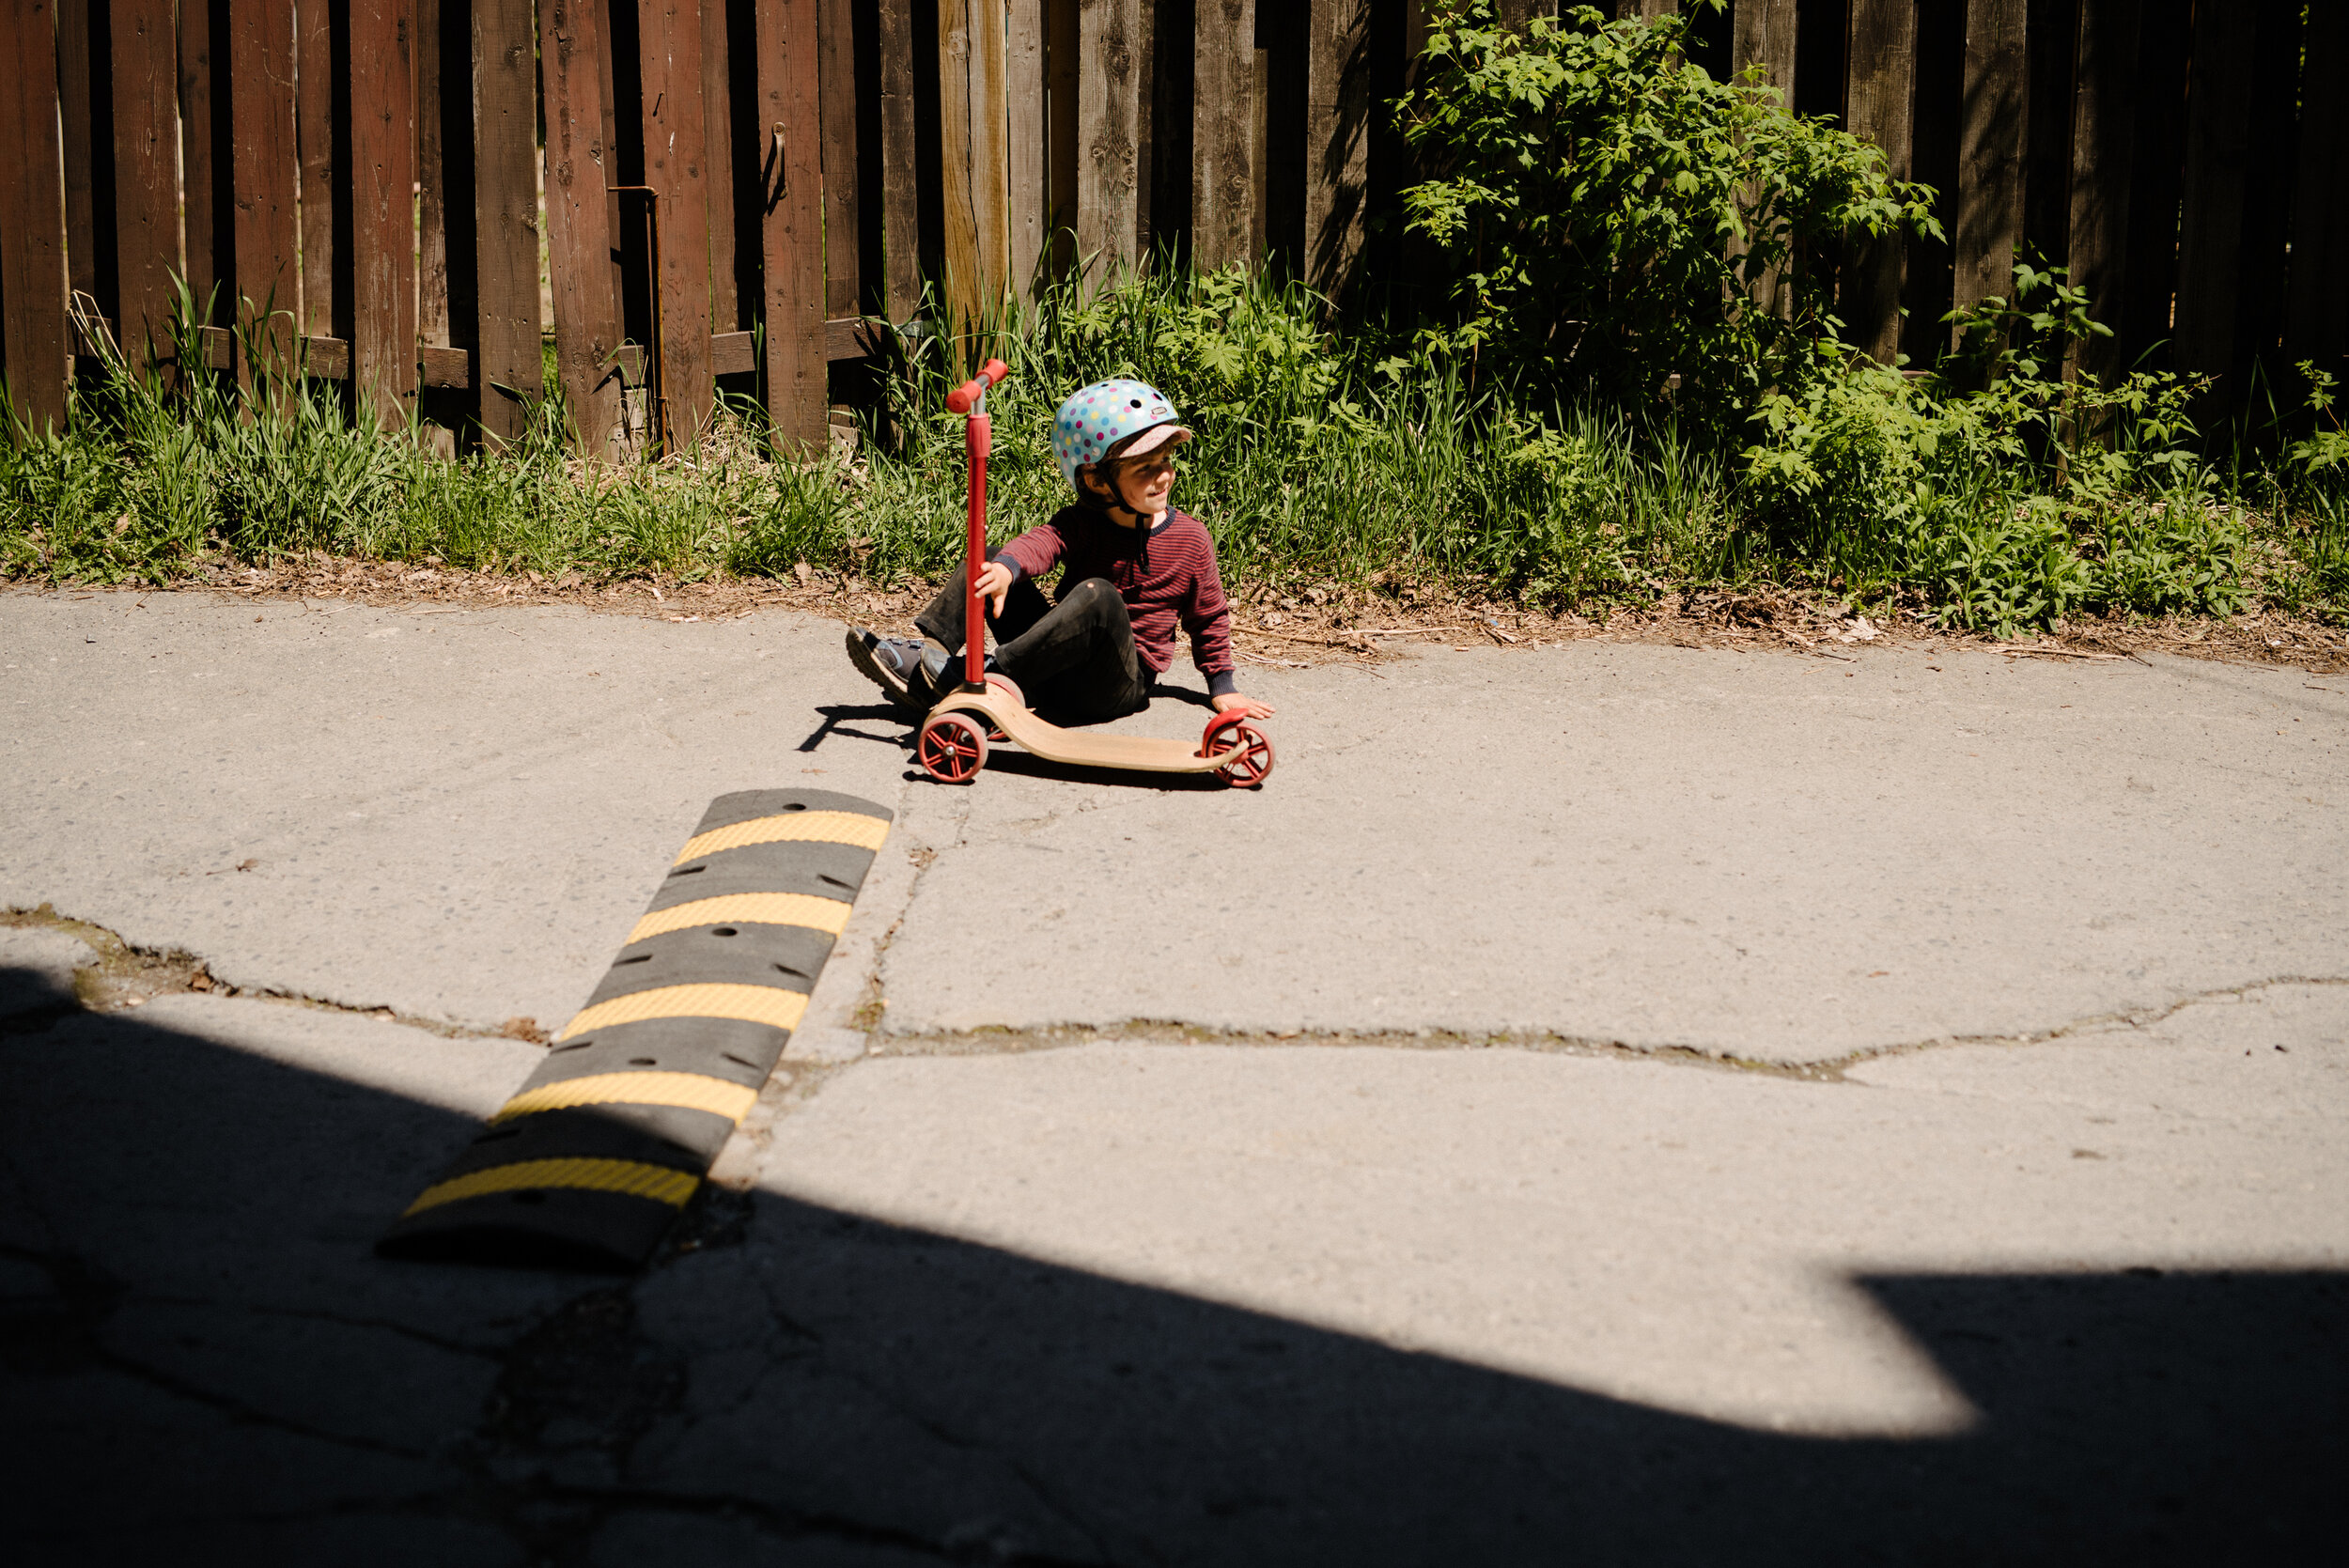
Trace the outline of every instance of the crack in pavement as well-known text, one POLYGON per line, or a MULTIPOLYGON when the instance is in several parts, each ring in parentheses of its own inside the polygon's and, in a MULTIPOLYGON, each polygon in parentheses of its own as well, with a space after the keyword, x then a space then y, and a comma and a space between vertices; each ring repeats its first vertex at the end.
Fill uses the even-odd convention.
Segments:
POLYGON ((211 976, 208 958, 180 948, 149 948, 132 945, 108 927, 59 913, 50 902, 31 908, 12 908, 0 911, 0 928, 49 930, 76 938, 91 948, 95 960, 75 970, 76 1001, 0 1018, 0 1032, 40 1032, 82 1012, 106 1017, 163 995, 196 994, 291 1005, 390 1022, 446 1038, 506 1038, 545 1044, 549 1033, 533 1019, 515 1017, 494 1026, 470 1024, 407 1014, 386 1005, 353 1004, 284 988, 233 986, 211 976))
POLYGON ((1103 1043, 1275 1048, 1359 1048, 1428 1051, 1504 1049, 1649 1062, 1819 1082, 1844 1082, 1847 1070, 1873 1061, 1933 1050, 1982 1045, 2026 1046, 2049 1043, 2109 1024, 2148 1029, 2192 1006, 2248 996, 2279 986, 2349 986, 2349 976, 2285 974, 2192 992, 2162 1004, 2086 1015, 2047 1028, 2021 1032, 1949 1034, 1861 1048, 1811 1061, 1776 1061, 1680 1045, 1643 1045, 1618 1039, 1547 1032, 1247 1031, 1216 1029, 1174 1019, 1137 1018, 1112 1025, 1065 1024, 895 1034, 876 1031, 868 1039, 867 1058, 1009 1055, 1103 1043))
MULTIPOLYGON (((2085 1015, 2047 1028, 2018 1032, 1947 1034, 1864 1048, 1810 1061, 1777 1061, 1703 1048, 1548 1032, 1358 1031, 1344 1029, 1281 1031, 1220 1030, 1176 1018, 1134 1018, 1109 1025, 1061 1024, 898 1033, 882 1029, 888 1002, 881 970, 933 863, 964 840, 972 806, 968 794, 957 798, 946 833, 906 851, 913 869, 865 963, 861 999, 844 1027, 863 1037, 863 1057, 1014 1054, 1110 1041, 1160 1045, 1330 1046, 1418 1050, 1505 1048, 1665 1063, 1813 1081, 1840 1082, 1848 1068, 1878 1059, 1966 1046, 2045 1044, 2105 1024, 2149 1028, 2191 1006, 2285 986, 2349 986, 2349 975, 2278 975, 2192 992, 2162 1004, 2085 1015)), ((161 995, 202 994, 298 1006, 391 1022, 446 1038, 546 1039, 533 1019, 510 1019, 496 1028, 438 1020, 267 987, 236 987, 210 979, 206 959, 183 950, 136 949, 102 926, 66 916, 47 905, 0 911, 0 927, 56 930, 84 939, 99 958, 76 970, 77 1001, 0 1019, 0 1032, 39 1032, 82 1012, 104 1017, 161 995)), ((801 1100, 848 1061, 825 1064, 786 1058, 771 1079, 801 1100)), ((771 1130, 771 1115, 740 1131, 752 1146, 763 1148, 771 1130)))
MULTIPOLYGON (((850 1026, 867 1036, 868 1050, 871 1035, 879 1028, 889 1004, 880 971, 931 867, 945 850, 958 847, 965 840, 974 798, 966 790, 948 798, 943 834, 922 833, 922 842, 908 849, 907 860, 913 866, 887 926, 876 941, 864 980, 864 994, 850 1020, 850 1026)), ((910 789, 901 793, 898 807, 900 828, 914 828, 913 795, 910 789)))

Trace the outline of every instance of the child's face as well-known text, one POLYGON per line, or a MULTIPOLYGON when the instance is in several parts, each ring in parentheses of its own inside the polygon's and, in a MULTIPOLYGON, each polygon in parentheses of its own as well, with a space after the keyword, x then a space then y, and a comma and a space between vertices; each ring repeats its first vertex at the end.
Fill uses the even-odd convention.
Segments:
POLYGON ((1120 466, 1115 474, 1117 493, 1128 510, 1143 516, 1153 516, 1167 509, 1174 476, 1174 465, 1172 451, 1148 456, 1120 466))

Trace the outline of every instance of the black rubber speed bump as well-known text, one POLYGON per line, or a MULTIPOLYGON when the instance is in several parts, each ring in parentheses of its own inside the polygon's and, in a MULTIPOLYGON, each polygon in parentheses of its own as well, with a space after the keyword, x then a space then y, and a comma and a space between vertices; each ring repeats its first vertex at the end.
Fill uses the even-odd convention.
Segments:
POLYGON ((885 807, 852 797, 810 789, 732 793, 714 801, 586 1005, 556 1035, 546 1060, 442 1177, 422 1193, 377 1245, 380 1254, 399 1257, 633 1269, 648 1257, 757 1095, 788 1040, 894 816, 885 807))

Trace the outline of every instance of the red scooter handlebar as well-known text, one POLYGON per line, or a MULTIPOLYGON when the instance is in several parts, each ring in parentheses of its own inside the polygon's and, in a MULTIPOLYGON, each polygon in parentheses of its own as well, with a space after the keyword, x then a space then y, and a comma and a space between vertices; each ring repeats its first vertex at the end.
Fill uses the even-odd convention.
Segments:
POLYGON ((950 393, 946 400, 949 411, 958 414, 967 414, 977 400, 992 386, 1002 381, 1009 373, 1009 366, 999 359, 990 359, 981 369, 977 377, 950 393))

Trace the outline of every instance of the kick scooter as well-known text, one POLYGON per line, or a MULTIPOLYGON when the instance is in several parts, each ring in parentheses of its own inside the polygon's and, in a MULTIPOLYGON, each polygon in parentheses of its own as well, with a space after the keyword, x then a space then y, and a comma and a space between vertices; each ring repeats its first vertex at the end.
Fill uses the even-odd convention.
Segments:
POLYGON ((1033 755, 1072 766, 1159 772, 1216 774, 1237 788, 1260 784, 1275 765, 1272 741, 1240 713, 1218 714, 1206 727, 1197 747, 1177 739, 1085 734, 1047 723, 1030 710, 1013 679, 984 670, 985 618, 977 582, 986 562, 986 467, 992 439, 985 394, 1009 373, 1004 362, 990 359, 975 378, 948 395, 948 409, 966 417, 966 451, 968 462, 964 679, 931 708, 918 735, 917 757, 931 776, 943 784, 968 784, 985 765, 990 744, 1016 743, 1033 755))

